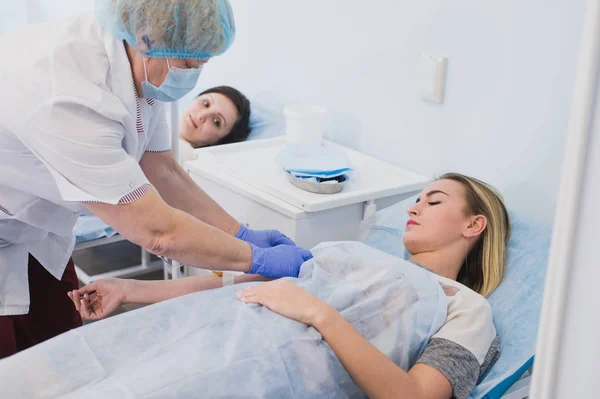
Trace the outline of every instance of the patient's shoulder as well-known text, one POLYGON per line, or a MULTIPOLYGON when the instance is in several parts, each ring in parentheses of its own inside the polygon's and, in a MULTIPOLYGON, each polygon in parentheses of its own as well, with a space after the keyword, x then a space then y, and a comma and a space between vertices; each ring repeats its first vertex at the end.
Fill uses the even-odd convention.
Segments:
POLYGON ((434 337, 446 339, 456 343, 470 350, 481 363, 483 363, 490 347, 497 336, 493 320, 492 310, 486 298, 467 287, 455 281, 440 277, 438 279, 447 297, 448 302, 446 319, 443 325, 434 337))
POLYGON ((437 276, 439 281, 447 297, 447 315, 443 326, 435 333, 418 362, 429 365, 444 374, 453 386, 455 398, 466 398, 482 375, 493 365, 499 356, 500 350, 500 344, 493 321, 492 311, 487 299, 465 286, 452 280, 437 276))
POLYGON ((492 310, 490 305, 486 298, 468 287, 456 281, 439 276, 437 276, 439 282, 448 299, 449 317, 453 316, 457 316, 455 311, 459 309, 462 316, 466 310, 470 316, 476 316, 490 322, 492 321, 492 310), (452 315, 449 313, 453 310, 452 315))

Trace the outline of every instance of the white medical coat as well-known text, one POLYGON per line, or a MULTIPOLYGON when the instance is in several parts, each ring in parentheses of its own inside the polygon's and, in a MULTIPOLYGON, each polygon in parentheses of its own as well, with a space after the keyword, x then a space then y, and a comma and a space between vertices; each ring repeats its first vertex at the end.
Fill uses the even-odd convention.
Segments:
POLYGON ((61 278, 74 246, 73 226, 79 213, 85 210, 82 203, 95 201, 113 204, 133 201, 145 193, 150 185, 138 164, 145 151, 164 151, 171 148, 164 103, 137 98, 130 66, 123 43, 102 30, 92 13, 66 20, 30 26, 0 35, 0 47, 8 59, 0 63, 0 211, 0 315, 25 314, 29 308, 27 261, 29 252, 57 279, 61 278))

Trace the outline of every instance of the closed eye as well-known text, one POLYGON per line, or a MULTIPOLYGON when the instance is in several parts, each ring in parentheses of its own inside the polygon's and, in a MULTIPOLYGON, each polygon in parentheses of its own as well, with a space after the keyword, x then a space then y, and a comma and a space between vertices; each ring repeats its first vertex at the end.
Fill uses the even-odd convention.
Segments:
MULTIPOLYGON (((427 203, 431 206, 437 205, 441 203, 441 201, 430 201, 427 203)), ((419 198, 418 198, 416 199, 416 203, 418 203, 422 200, 419 198)))

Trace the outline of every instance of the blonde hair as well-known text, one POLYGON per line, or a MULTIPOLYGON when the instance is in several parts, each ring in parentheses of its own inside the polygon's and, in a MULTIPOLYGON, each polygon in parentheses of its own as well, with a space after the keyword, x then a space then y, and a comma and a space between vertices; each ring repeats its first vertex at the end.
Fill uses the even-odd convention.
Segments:
POLYGON ((467 207, 467 212, 471 215, 484 215, 487 220, 487 225, 479 238, 468 254, 456 280, 484 296, 488 296, 499 286, 503 279, 505 268, 508 242, 511 230, 510 219, 500 194, 491 186, 477 179, 457 173, 446 173, 437 180, 451 180, 461 183, 465 188, 467 207))

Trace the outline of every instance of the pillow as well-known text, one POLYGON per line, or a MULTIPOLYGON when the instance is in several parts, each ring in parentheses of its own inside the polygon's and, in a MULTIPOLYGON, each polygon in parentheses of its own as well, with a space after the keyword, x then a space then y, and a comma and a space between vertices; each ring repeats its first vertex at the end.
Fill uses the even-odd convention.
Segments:
MULTIPOLYGON (((512 229, 508 247, 508 256, 504 281, 488 298, 494 317, 494 323, 500 339, 501 354, 498 360, 479 382, 470 397, 474 399, 485 398, 499 398, 530 367, 524 367, 531 362, 534 355, 542 303, 544 282, 551 239, 551 227, 509 211, 512 229)), ((403 245, 402 239, 408 217, 407 210, 409 206, 415 203, 417 196, 413 196, 385 209, 377 212, 370 218, 362 222, 359 233, 359 240, 367 244, 390 254, 406 259, 410 257, 403 245)))
POLYGON ((285 121, 283 111, 284 105, 273 93, 262 91, 251 100, 251 108, 249 125, 252 130, 247 140, 255 140, 271 138, 285 134, 285 121))

